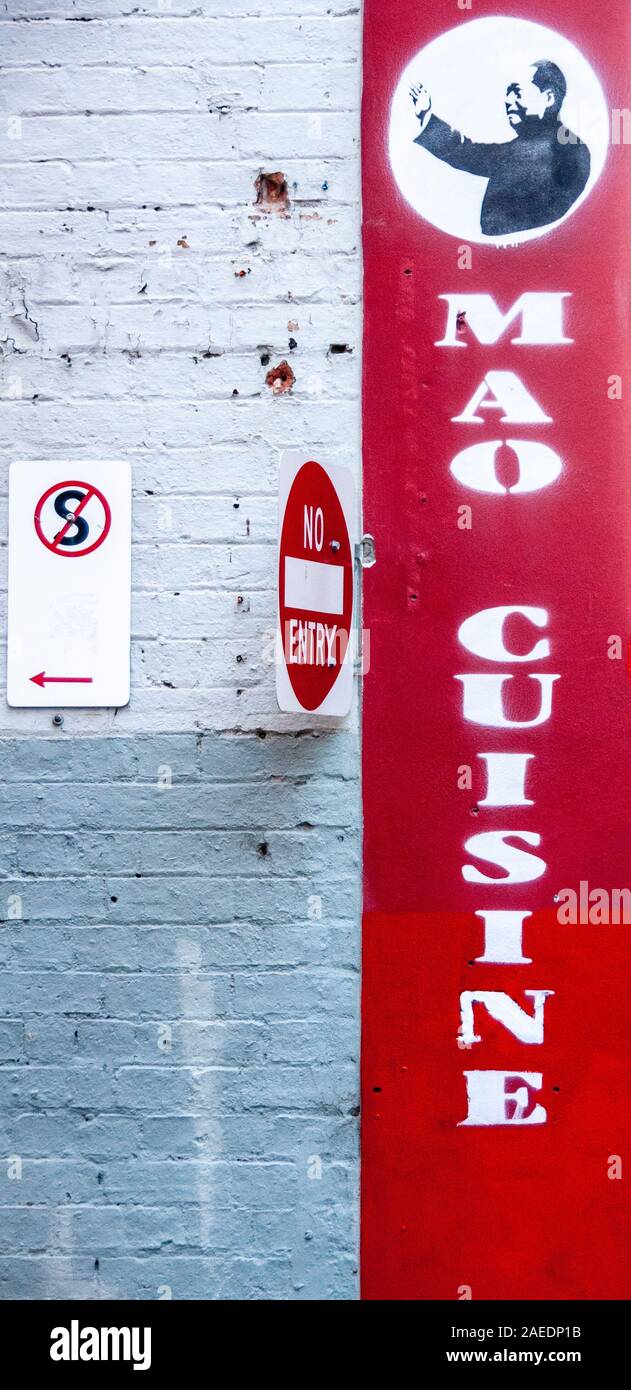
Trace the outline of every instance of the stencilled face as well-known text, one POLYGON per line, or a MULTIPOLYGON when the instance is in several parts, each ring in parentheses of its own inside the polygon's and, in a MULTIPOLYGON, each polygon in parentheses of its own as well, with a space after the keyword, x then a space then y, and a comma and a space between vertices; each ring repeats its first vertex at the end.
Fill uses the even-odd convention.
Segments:
POLYGON ((399 190, 415 213, 439 230, 465 243, 517 245, 545 235, 579 208, 603 171, 610 143, 610 111, 600 80, 583 53, 560 32, 532 21, 503 15, 462 22, 427 41, 402 67, 392 95, 388 141, 391 168, 399 190), (530 184, 521 177, 528 166, 533 171, 530 184), (556 141, 558 121, 563 125, 562 139, 556 141))
POLYGON ((554 95, 549 89, 543 90, 533 81, 536 69, 534 65, 526 69, 515 79, 509 83, 506 93, 506 112, 511 126, 518 133, 525 123, 543 119, 550 111, 554 104, 554 95))

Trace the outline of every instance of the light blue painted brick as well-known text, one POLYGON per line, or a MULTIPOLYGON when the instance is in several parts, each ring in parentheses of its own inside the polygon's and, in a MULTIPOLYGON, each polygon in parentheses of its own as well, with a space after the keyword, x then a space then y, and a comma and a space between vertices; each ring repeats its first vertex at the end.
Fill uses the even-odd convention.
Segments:
POLYGON ((266 924, 262 926, 242 923, 237 927, 214 927, 200 934, 201 966, 206 969, 235 968, 257 965, 261 967, 315 965, 327 967, 333 959, 341 966, 351 967, 355 964, 356 944, 355 923, 329 923, 311 921, 299 926, 288 926, 281 928, 266 924))
POLYGON ((22 1069, 7 1067, 3 1069, 3 1086, 4 1103, 10 1111, 23 1111, 27 1106, 35 1110, 73 1109, 92 1113, 97 1110, 113 1110, 113 1077, 102 1064, 96 1065, 69 1066, 67 1062, 64 1066, 41 1066, 31 1065, 22 1069))
POLYGON ((181 1202, 170 1206, 150 1205, 70 1209, 68 1221, 64 1211, 58 1236, 52 1233, 51 1248, 60 1252, 91 1253, 100 1260, 105 1255, 114 1255, 126 1247, 140 1254, 167 1253, 173 1252, 230 1255, 237 1249, 262 1254, 286 1252, 291 1248, 290 1211, 277 1205, 272 1211, 262 1211, 245 1208, 216 1207, 213 1203, 196 1205, 181 1202))
POLYGON ((17 843, 16 839, 12 836, 10 837, 6 835, 0 837, 0 875, 3 878, 8 878, 19 872, 19 861, 17 843))
POLYGON ((78 1018, 74 1019, 63 1018, 50 1020, 34 1034, 34 1025, 29 1026, 29 1039, 23 1049, 32 1060, 55 1062, 106 1058, 114 1064, 142 1062, 167 1066, 176 1062, 188 1064, 218 1062, 229 1056, 232 1064, 245 1065, 253 1060, 262 1059, 266 1053, 265 1041, 269 1031, 265 1024, 256 1022, 166 1023, 158 1021, 142 1024, 119 1020, 78 1018))
POLYGON ((239 780, 263 783, 270 777, 282 778, 283 783, 298 779, 330 777, 355 780, 357 776, 358 748, 356 735, 343 733, 333 741, 324 734, 301 733, 280 738, 268 735, 264 738, 246 734, 241 735, 203 736, 201 740, 200 767, 202 775, 211 780, 239 780))
MULTIPOLYGON (((179 971, 184 979, 186 970, 222 971, 252 966, 268 967, 317 966, 329 967, 331 960, 339 967, 354 968, 356 952, 356 924, 350 920, 344 922, 309 921, 302 924, 281 926, 264 923, 240 922, 232 926, 214 925, 111 926, 49 927, 10 924, 0 935, 0 962, 8 970, 36 969, 53 973, 72 968, 81 972, 160 971, 179 971)), ((67 1013, 73 1013, 69 995, 67 1013)))
MULTIPOLYGON (((200 754, 201 736, 188 735, 161 735, 155 738, 139 738, 136 742, 136 763, 135 776, 138 781, 144 781, 157 785, 165 779, 158 769, 170 768, 174 785, 201 780, 200 754)), ((172 788, 158 786, 159 794, 168 796, 172 788)))
POLYGON ((12 832, 15 828, 30 829, 34 826, 55 831, 71 828, 77 822, 91 829, 136 829, 140 823, 148 828, 168 829, 172 827, 199 829, 259 828, 266 829, 294 828, 304 823, 332 826, 358 826, 358 810, 354 799, 341 796, 339 786, 333 778, 298 783, 290 779, 263 783, 255 797, 246 783, 240 791, 225 783, 214 784, 211 792, 207 784, 173 786, 168 792, 143 784, 43 785, 32 782, 0 788, 0 826, 12 832))
MULTIPOLYGON (((17 863, 20 871, 29 875, 48 876, 56 872, 64 865, 72 865, 75 875, 95 874, 100 877, 105 874, 126 872, 133 873, 142 869, 141 853, 144 837, 138 834, 122 834, 95 831, 58 834, 54 832, 32 834, 25 832, 16 837, 17 863)), ((172 836, 166 835, 166 840, 172 853, 172 836)), ((159 867, 164 868, 164 856, 159 867)))
POLYGON ((136 741, 127 739, 107 739, 99 738, 76 740, 61 732, 57 738, 30 740, 2 740, 0 747, 0 765, 3 781, 21 783, 28 781, 30 775, 36 774, 38 782, 48 781, 73 783, 100 780, 105 769, 112 780, 135 777, 138 759, 136 741))
POLYGON ((207 1159, 225 1154, 239 1155, 240 1161, 257 1158, 269 1162, 276 1161, 298 1163, 301 1172, 306 1174, 309 1156, 317 1152, 325 1163, 342 1162, 354 1163, 357 1155, 357 1130, 355 1121, 350 1117, 333 1116, 320 1112, 316 1115, 287 1113, 283 1112, 252 1112, 209 1117, 205 1111, 187 1115, 141 1116, 139 1120, 140 1131, 139 1152, 148 1157, 203 1157, 207 1159))
POLYGON ((88 1108, 81 1114, 52 1112, 19 1114, 6 1124, 5 1151, 38 1158, 54 1155, 58 1158, 69 1157, 90 1159, 100 1163, 112 1158, 134 1155, 140 1144, 140 1127, 137 1119, 103 1111, 97 1118, 91 1118, 88 1108))
MULTIPOLYGON (((80 880, 64 876, 55 879, 19 880, 5 880, 1 887, 2 897, 7 904, 9 898, 18 894, 22 901, 22 920, 26 923, 48 921, 61 922, 102 919, 107 910, 106 899, 106 885, 98 879, 80 880)), ((5 918, 0 908, 0 921, 5 918)))
POLYGON ((17 1062, 23 1059, 25 1055, 24 1032, 24 1027, 21 1021, 9 1019, 0 1020, 0 1062, 5 1063, 17 1062))
POLYGON ((99 1292, 100 1284, 95 1272, 93 1257, 79 1258, 14 1253, 10 1256, 0 1257, 0 1297, 9 1300, 41 1300, 57 1298, 80 1299, 92 1299, 109 1296, 99 1292))
MULTIPOLYGON (((131 1066, 121 1068, 117 1075, 115 1090, 116 1101, 121 1108, 135 1113, 144 1111, 153 1112, 163 1109, 179 1109, 194 1108, 198 1093, 197 1075, 190 1066, 177 1066, 171 1065, 135 1067, 131 1066)), ((220 1072, 217 1090, 222 1096, 225 1088, 221 1084, 223 1077, 220 1072)), ((226 1080, 230 1080, 235 1074, 231 1069, 226 1080)), ((215 1104, 220 1105, 219 1093, 215 1104)))
POLYGON ((103 984, 101 976, 50 970, 40 972, 26 971, 0 972, 0 1015, 14 1015, 18 1004, 21 1014, 33 1013, 43 1015, 58 1013, 98 1013, 102 996, 103 984))
POLYGON ((353 1017, 339 1017, 334 1031, 310 1018, 286 1021, 277 1019, 269 1030, 269 1040, 264 1049, 265 1059, 270 1062, 294 1062, 333 1063, 337 1061, 348 1061, 354 1063, 358 1062, 359 1042, 357 1020, 353 1017))
MULTIPOLYGON (((31 1300, 54 1297, 52 1290, 59 1290, 59 1297, 82 1299, 156 1300, 165 1295, 159 1291, 168 1286, 172 1299, 230 1301, 253 1300, 286 1300, 295 1296, 290 1258, 286 1256, 269 1256, 232 1258, 174 1255, 166 1252, 158 1256, 138 1257, 131 1256, 103 1257, 96 1272, 93 1256, 17 1258, 0 1260, 0 1288, 6 1297, 31 1300)), ((341 1277, 336 1275, 337 1286, 343 1288, 341 1277)))
POLYGON ((263 1066, 254 1066, 241 1070, 232 1082, 223 1071, 219 1073, 210 1068, 199 1072, 198 1085, 202 1099, 211 1108, 216 1105, 228 1109, 259 1109, 269 1107, 303 1111, 325 1109, 346 1114, 356 1102, 356 1067, 339 1065, 286 1066, 278 1063, 263 1066))
POLYGON ((217 977, 215 998, 219 1009, 223 1004, 235 1016, 248 1017, 253 1014, 259 1017, 295 1017, 324 1016, 328 1019, 346 1014, 357 1017, 358 981, 354 974, 336 968, 324 971, 296 969, 283 971, 244 971, 233 974, 231 988, 222 977, 217 977))
MULTIPOLYGON (((358 892, 356 883, 348 877, 321 882, 313 876, 303 879, 269 879, 265 881, 250 878, 220 877, 211 878, 171 875, 163 877, 110 879, 103 890, 107 921, 144 924, 249 921, 274 923, 300 921, 308 922, 309 902, 316 893, 322 897, 322 911, 326 911, 326 903, 334 904, 337 916, 349 916, 358 910, 358 892)), ((101 895, 97 887, 84 897, 88 902, 92 920, 100 916, 98 911, 101 895)), ((81 902, 74 913, 73 892, 68 892, 67 901, 73 908, 73 919, 87 915, 81 902)), ((49 910, 61 913, 61 907, 49 910)))
POLYGON ((64 864, 73 866, 74 875, 162 874, 170 864, 179 872, 197 876, 238 874, 242 877, 249 873, 257 878, 308 876, 328 873, 334 863, 339 877, 343 872, 358 879, 359 862, 357 839, 342 829, 313 827, 309 830, 266 831, 264 827, 257 832, 187 831, 172 829, 122 833, 114 831, 19 833, 12 842, 13 854, 8 853, 9 839, 4 840, 5 859, 0 858, 0 871, 5 877, 54 876, 64 864))
POLYGON ((0 930, 0 1055, 3 1084, 0 1130, 5 1151, 23 1157, 21 1184, 0 1181, 0 1202, 13 1213, 0 1252, 1 1298, 153 1298, 166 1283, 176 1297, 212 1299, 348 1299, 356 1295, 358 973, 357 942, 359 856, 356 740, 351 736, 178 735, 74 740, 65 733, 56 739, 6 740, 2 750, 6 772, 0 838, 6 868, 1 893, 22 892, 25 918, 0 930), (172 766, 173 787, 157 789, 157 767, 172 766), (307 916, 307 898, 321 896, 322 917, 307 916), (171 1027, 171 1048, 160 1047, 159 1025, 171 1027), (323 1164, 319 1182, 308 1178, 314 1154, 323 1164))
POLYGON ((99 1172, 96 1164, 80 1160, 76 1157, 60 1160, 54 1156, 40 1159, 28 1158, 23 1161, 20 1181, 0 1178, 0 1208, 11 1207, 18 1199, 25 1204, 57 1203, 66 1200, 73 1202, 94 1201, 100 1193, 99 1172))
MULTIPOLYGON (((50 1247, 51 1219, 50 1212, 46 1207, 22 1206, 2 1206, 0 1221, 0 1256, 13 1253, 44 1252, 50 1247)), ((19 1199, 14 1192, 14 1201, 19 1199)))
POLYGON ((103 1196, 106 1203, 139 1204, 154 1206, 164 1201, 167 1193, 170 1202, 212 1208, 239 1206, 269 1210, 279 1205, 290 1205, 296 1202, 297 1175, 294 1163, 208 1161, 204 1160, 150 1161, 137 1160, 133 1162, 114 1162, 104 1165, 103 1196))
MULTIPOLYGON (((170 1020, 181 1017, 206 1020, 226 1016, 229 1010, 230 993, 230 977, 207 974, 203 976, 156 972, 149 980, 144 973, 117 974, 112 972, 101 976, 104 1016, 128 1018, 170 1020)), ((243 1017, 257 1017, 252 1013, 243 1017)))

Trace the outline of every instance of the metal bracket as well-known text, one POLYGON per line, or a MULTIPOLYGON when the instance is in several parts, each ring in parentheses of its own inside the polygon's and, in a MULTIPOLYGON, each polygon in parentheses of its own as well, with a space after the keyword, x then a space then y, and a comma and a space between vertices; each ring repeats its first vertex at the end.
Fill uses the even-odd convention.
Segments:
MULTIPOLYGON (((376 552, 374 536, 364 533, 359 541, 354 545, 354 555, 356 568, 360 572, 373 567, 376 562, 376 552)), ((355 618, 356 652, 354 660, 354 671, 361 675, 364 668, 364 649, 363 636, 361 591, 358 574, 357 597, 355 618)))
POLYGON ((376 550, 374 537, 366 532, 355 546, 355 558, 361 569, 368 569, 373 567, 376 562, 376 550))

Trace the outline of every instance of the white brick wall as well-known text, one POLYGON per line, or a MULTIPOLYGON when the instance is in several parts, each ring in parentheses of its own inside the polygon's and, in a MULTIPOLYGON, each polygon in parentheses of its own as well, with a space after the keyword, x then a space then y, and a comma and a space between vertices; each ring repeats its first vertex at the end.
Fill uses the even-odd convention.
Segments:
MULTIPOLYGON (((0 49, 5 70, 0 95, 0 242, 2 382, 0 389, 1 526, 5 535, 7 467, 13 457, 127 457, 133 462, 134 520, 132 698, 128 709, 67 715, 67 731, 89 733, 296 726, 276 712, 268 640, 274 617, 276 469, 281 448, 304 445, 313 454, 359 467, 359 188, 358 135, 360 16, 356 7, 338 0, 161 0, 143 5, 134 0, 6 0, 0 7, 0 49), (292 204, 289 217, 256 206, 255 179, 261 170, 285 172, 292 204), (290 360, 297 379, 291 395, 273 397, 265 382, 264 354, 290 360), (330 355, 330 344, 348 344, 349 352, 330 355)), ((0 732, 49 733, 48 712, 10 710, 2 704, 0 732)))

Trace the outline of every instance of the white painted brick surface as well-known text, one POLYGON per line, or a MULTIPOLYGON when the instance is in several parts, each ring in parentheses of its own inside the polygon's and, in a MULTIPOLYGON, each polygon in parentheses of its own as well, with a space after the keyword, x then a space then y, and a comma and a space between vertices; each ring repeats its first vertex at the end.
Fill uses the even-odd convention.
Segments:
MULTIPOLYGON (((72 714, 72 733, 296 727, 276 711, 268 635, 274 616, 276 474, 281 449, 296 446, 358 469, 360 313, 358 114, 360 15, 343 0, 281 0, 272 7, 250 0, 159 0, 144 5, 120 0, 5 0, 0 7, 0 46, 5 70, 0 103, 0 490, 0 527, 5 535, 7 468, 13 457, 127 457, 134 468, 134 515, 132 699, 127 710, 72 714), (255 180, 261 171, 283 170, 291 193, 289 216, 257 206, 255 180), (291 395, 274 398, 264 381, 269 366, 287 357, 297 376, 291 395), (347 344, 348 352, 330 354, 331 344, 347 344)), ((2 706, 0 732, 47 733, 50 716, 40 711, 10 710, 2 706)))

